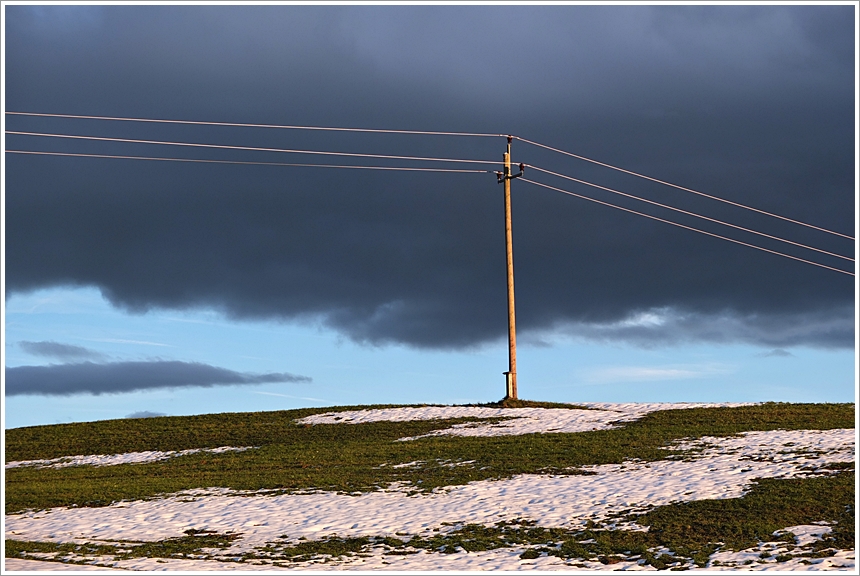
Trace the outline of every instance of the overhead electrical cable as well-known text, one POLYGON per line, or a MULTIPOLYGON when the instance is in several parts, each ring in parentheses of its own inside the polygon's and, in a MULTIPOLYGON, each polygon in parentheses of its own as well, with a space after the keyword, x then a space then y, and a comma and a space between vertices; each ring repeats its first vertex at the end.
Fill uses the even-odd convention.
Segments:
POLYGON ((18 112, 11 112, 7 111, 6 114, 22 116, 79 119, 86 119, 148 123, 240 127, 265 128, 302 130, 396 134, 455 136, 488 137, 503 137, 507 135, 499 134, 464 132, 431 131, 411 130, 379 129, 290 125, 244 123, 200 121, 140 118, 130 117, 120 117, 84 115, 18 112))
POLYGON ((11 131, 6 130, 6 134, 83 140, 178 146, 187 147, 271 152, 351 157, 425 161, 483 164, 504 164, 500 161, 457 159, 443 158, 357 153, 322 151, 257 147, 166 141, 133 139, 109 137, 102 137, 66 134, 11 131))
POLYGON ((852 236, 834 231, 753 207, 688 188, 632 171, 615 166, 543 144, 517 136, 512 137, 522 142, 572 157, 631 175, 701 196, 766 215, 803 226, 846 238, 852 240, 856 239, 852 236))
POLYGON ((610 203, 592 198, 559 188, 520 177, 519 180, 535 185, 610 207, 658 221, 710 236, 759 250, 795 260, 848 275, 854 276, 854 273, 801 258, 741 241, 726 237, 689 226, 654 216, 610 203))
POLYGON ((266 162, 258 161, 238 161, 224 160, 137 156, 95 154, 13 150, 6 150, 7 153, 55 156, 100 158, 107 159, 124 159, 202 163, 248 165, 261 165, 291 167, 308 167, 375 170, 398 171, 435 172, 452 173, 478 173, 482 174, 494 172, 488 170, 404 167, 372 166, 299 163, 266 162))
MULTIPOLYGON (((222 145, 125 139, 57 134, 8 132, 13 134, 107 141, 113 141, 154 144, 166 144, 170 145, 249 150, 256 150, 331 155, 340 156, 385 158, 392 159, 426 160, 460 162, 486 162, 460 159, 439 159, 435 158, 362 154, 337 152, 293 150, 250 147, 238 147, 222 145)), ((705 216, 646 199, 640 197, 535 166, 530 165, 531 168, 545 173, 648 203, 654 205, 776 240, 847 260, 854 261, 851 258, 781 238, 725 222, 705 216)), ((90 157, 158 160, 157 157, 123 156, 117 155, 94 155, 90 157)), ((260 165, 303 166, 323 166, 321 165, 302 163, 269 163, 261 162, 260 165)), ((66 155, 70 156, 76 154, 68 153, 55 153, 49 154, 42 152, 12 151, 10 152, 61 156, 66 155)), ((238 164, 243 162, 237 161, 226 161, 200 160, 205 163, 213 163, 238 164)), ((383 167, 366 167, 362 169, 383 169, 383 167)), ((192 159, 175 159, 172 161, 192 161, 192 159)), ((477 170, 473 172, 488 172, 490 171, 477 170)), ((418 171, 416 168, 408 171, 418 171)), ((489 163, 496 163, 491 161, 485 161, 489 163)))
POLYGON ((631 194, 607 187, 548 170, 533 165, 525 164, 531 169, 603 190, 667 209, 706 220, 757 235, 839 258, 853 262, 854 258, 849 257, 824 250, 786 239, 761 232, 713 218, 647 199, 631 194))
MULTIPOLYGON (((80 119, 187 125, 265 128, 322 131, 393 134, 487 137, 504 137, 509 136, 502 134, 466 132, 355 128, 314 126, 202 121, 159 119, 147 118, 45 113, 6 111, 5 113, 11 115, 34 117, 80 119)), ((539 147, 618 171, 678 189, 759 213, 831 234, 854 240, 853 236, 841 233, 715 196, 596 160, 518 136, 510 136, 524 143, 539 147)))
MULTIPOLYGON (((182 142, 132 139, 35 132, 7 131, 7 134, 42 137, 48 137, 115 142, 241 150, 366 158, 377 158, 398 160, 431 161, 463 163, 502 164, 498 161, 374 154, 288 149, 255 147, 182 142)), ((60 156, 73 156, 103 158, 160 160, 165 161, 286 166, 327 167, 333 168, 385 170, 488 173, 492 171, 482 170, 427 169, 411 167, 395 167, 294 163, 260 162, 201 159, 189 159, 142 156, 73 153, 9 150, 14 153, 60 156)), ((799 243, 753 230, 694 213, 572 177, 531 165, 535 170, 651 204, 779 241, 854 262, 854 259, 799 243)), ((805 262, 809 261, 752 245, 748 245, 805 262)), ((528 180, 532 184, 545 185, 528 180)), ((729 239, 735 243, 748 244, 729 239)), ((703 232, 710 235, 725 238, 721 236, 703 232)), ((815 263, 819 266, 829 267, 815 263)))

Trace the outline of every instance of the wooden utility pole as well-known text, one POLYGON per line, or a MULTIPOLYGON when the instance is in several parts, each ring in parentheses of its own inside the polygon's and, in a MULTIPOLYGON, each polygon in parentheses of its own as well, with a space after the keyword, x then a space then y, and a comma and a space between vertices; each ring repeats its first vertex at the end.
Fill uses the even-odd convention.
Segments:
POLYGON ((511 208, 510 184, 512 179, 522 176, 524 169, 524 164, 519 164, 520 172, 513 176, 511 172, 511 150, 512 136, 507 137, 507 149, 504 155, 504 170, 502 174, 497 173, 499 181, 504 183, 505 224, 507 279, 508 328, 509 352, 509 369, 504 373, 506 377, 506 398, 517 399, 516 341, 515 305, 514 292, 512 243, 511 208))

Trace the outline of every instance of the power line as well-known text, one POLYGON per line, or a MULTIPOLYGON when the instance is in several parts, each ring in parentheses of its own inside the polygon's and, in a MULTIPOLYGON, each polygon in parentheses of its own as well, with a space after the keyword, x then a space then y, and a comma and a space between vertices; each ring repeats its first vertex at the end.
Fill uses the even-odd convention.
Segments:
POLYGON ((86 140, 163 145, 220 149, 272 152, 351 157, 372 158, 402 160, 450 162, 459 163, 488 164, 504 164, 498 161, 458 159, 391 155, 356 153, 287 149, 256 147, 165 141, 132 139, 48 133, 13 131, 6 130, 6 134, 86 140))
MULTIPOLYGON (((468 132, 378 129, 267 124, 224 122, 179 120, 106 116, 23 112, 6 111, 7 114, 20 116, 117 121, 170 124, 263 128, 366 133, 456 136, 485 137, 504 137, 508 135, 500 134, 468 132)), ((854 240, 853 236, 844 234, 725 199, 688 188, 576 154, 517 136, 511 136, 522 142, 635 176, 718 201, 831 234, 854 240)))
POLYGON ((788 258, 827 269, 842 273, 847 275, 854 276, 854 273, 776 251, 709 232, 661 218, 606 202, 568 191, 560 188, 537 182, 521 177, 520 180, 532 184, 596 203, 611 207, 631 213, 710 236, 788 258))
MULTIPOLYGON (((300 150, 237 146, 180 142, 130 139, 47 133, 7 131, 8 134, 104 141, 197 147, 209 148, 308 154, 405 160, 500 164, 500 162, 491 161, 407 156, 300 150)), ((533 169, 590 186, 704 219, 837 257, 852 261, 853 259, 784 239, 762 233, 659 203, 531 165, 533 169)), ((423 171, 432 171, 415 168, 325 165, 290 163, 275 163, 228 161, 198 160, 205 163, 248 164, 291 166, 326 167, 423 171)), ((108 158, 143 159, 174 161, 194 161, 194 159, 178 159, 159 157, 147 157, 108 155, 34 152, 30 151, 9 151, 14 153, 52 155, 59 156, 82 156, 108 158)), ((648 217, 759 249, 845 273, 841 270, 731 239, 647 215, 648 217)), ((528 182, 601 203, 602 202, 532 181, 528 182)), ((605 204, 638 214, 642 213, 605 203, 605 204)), ((470 172, 481 173, 490 171, 476 170, 470 172)), ((433 171, 455 171, 442 169, 433 171)))
POLYGON ((658 179, 582 156, 523 138, 514 136, 519 141, 595 164, 681 190, 739 207, 786 221, 852 240, 856 240, 853 236, 847 235, 766 211, 708 194, 658 179))
POLYGON ((747 232, 807 249, 853 262, 854 258, 845 256, 789 240, 733 224, 685 210, 650 200, 631 194, 555 172, 531 165, 527 165, 529 168, 582 184, 634 199, 681 213, 699 218, 747 232))
POLYGON ((490 137, 503 137, 507 135, 483 133, 434 131, 377 129, 291 125, 243 123, 159 119, 82 115, 17 112, 11 112, 7 111, 6 114, 23 116, 78 119, 91 119, 98 120, 172 124, 241 127, 326 131, 370 133, 403 134, 453 136, 490 137))
POLYGON ((291 167, 308 167, 376 170, 457 173, 493 173, 493 171, 485 170, 406 167, 397 167, 354 165, 317 164, 303 163, 292 163, 222 160, 181 158, 114 155, 79 153, 70 153, 16 150, 5 150, 9 153, 55 156, 100 158, 109 159, 121 159, 167 161, 201 163, 251 165, 261 165, 291 167))

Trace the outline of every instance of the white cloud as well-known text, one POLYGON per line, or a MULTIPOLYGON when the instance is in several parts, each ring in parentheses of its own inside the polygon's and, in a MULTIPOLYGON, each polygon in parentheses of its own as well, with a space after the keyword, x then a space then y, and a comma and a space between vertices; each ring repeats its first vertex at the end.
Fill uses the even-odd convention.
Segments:
POLYGON ((731 368, 718 364, 708 364, 704 365, 656 366, 604 366, 582 372, 583 379, 587 382, 595 384, 626 382, 679 380, 708 377, 731 372, 731 368))
POLYGON ((256 394, 272 396, 288 398, 305 400, 317 402, 321 402, 325 403, 330 402, 327 400, 309 397, 302 397, 284 394, 278 393, 269 392, 261 391, 251 391, 251 393, 256 394))
POLYGON ((170 347, 170 345, 162 343, 147 341, 136 340, 126 339, 106 338, 98 339, 90 338, 85 340, 100 342, 131 344, 147 345, 151 346, 170 347))
POLYGON ((612 323, 603 325, 607 328, 611 328, 656 327, 663 326, 670 318, 671 312, 667 309, 662 308, 649 311, 636 313, 623 320, 616 323, 612 323))

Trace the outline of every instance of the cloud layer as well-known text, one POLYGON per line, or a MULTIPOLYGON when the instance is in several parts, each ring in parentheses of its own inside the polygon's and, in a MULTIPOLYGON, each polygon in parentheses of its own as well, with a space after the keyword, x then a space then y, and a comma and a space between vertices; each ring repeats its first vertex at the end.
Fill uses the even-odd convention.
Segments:
POLYGON ((103 358, 103 354, 98 352, 84 347, 51 341, 19 341, 18 346, 27 353, 32 355, 63 360, 82 359, 96 359, 103 358))
POLYGON ((22 395, 57 395, 118 393, 159 388, 188 387, 209 387, 221 385, 242 385, 268 383, 309 382, 312 378, 285 373, 247 374, 196 362, 164 361, 137 361, 133 362, 98 363, 88 362, 42 366, 19 366, 5 369, 7 396, 22 395))
MULTIPOLYGON (((854 229, 854 32, 852 6, 256 7, 164 7, 7 6, 6 110, 226 121, 511 133, 848 234, 854 229), (510 24, 518 30, 512 38, 498 32, 510 24)), ((135 313, 157 308, 211 307, 233 318, 314 319, 359 342, 441 348, 466 348, 504 337, 506 327, 504 234, 501 189, 492 175, 417 174, 38 157, 6 154, 6 286, 11 294, 56 285, 96 285, 114 305, 135 313)), ((562 328, 583 337, 659 345, 682 341, 744 341, 769 346, 853 347, 853 278, 514 182, 514 249, 518 328, 526 334, 562 328), (659 326, 623 325, 650 310, 665 310, 674 319, 659 326)), ((6 128, 196 142, 500 160, 504 140, 382 136, 39 120, 8 116, 6 128)), ((638 180, 516 142, 513 158, 842 254, 853 255, 854 243, 638 180)), ((132 145, 75 144, 9 135, 8 148, 319 163, 318 157, 188 151, 132 145)), ((847 263, 689 218, 672 219, 830 265, 847 263)), ((663 216, 662 211, 544 176, 538 180, 663 216)))

